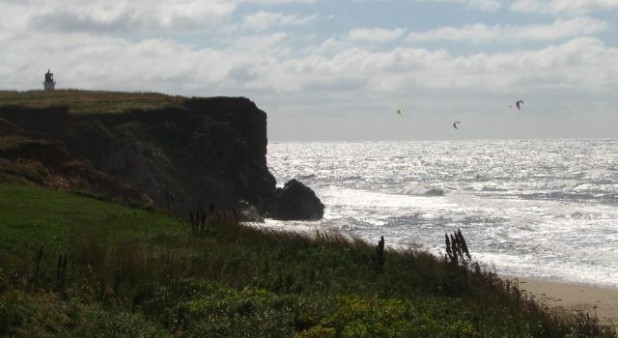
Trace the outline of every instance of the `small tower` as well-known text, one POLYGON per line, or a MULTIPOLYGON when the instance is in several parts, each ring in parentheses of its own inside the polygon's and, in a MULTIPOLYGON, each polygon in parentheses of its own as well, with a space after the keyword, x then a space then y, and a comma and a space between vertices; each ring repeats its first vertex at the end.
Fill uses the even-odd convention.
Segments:
POLYGON ((52 74, 48 68, 48 72, 45 75, 45 81, 43 82, 44 88, 44 90, 49 91, 53 90, 55 89, 55 85, 56 83, 53 78, 53 72, 52 74))

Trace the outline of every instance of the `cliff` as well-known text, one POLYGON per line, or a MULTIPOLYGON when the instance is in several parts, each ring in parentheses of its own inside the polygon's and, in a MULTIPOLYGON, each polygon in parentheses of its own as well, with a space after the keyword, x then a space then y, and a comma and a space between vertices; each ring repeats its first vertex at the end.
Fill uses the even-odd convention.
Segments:
POLYGON ((122 199, 140 203, 149 203, 184 217, 191 210, 215 208, 241 211, 254 210, 260 215, 267 215, 277 196, 275 179, 268 170, 266 160, 267 143, 266 114, 248 99, 223 97, 179 99, 175 96, 173 104, 145 108, 137 107, 118 113, 109 113, 103 108, 98 111, 75 114, 70 105, 37 106, 33 105, 0 105, 0 181, 19 181, 65 189, 83 191, 113 199, 122 199))

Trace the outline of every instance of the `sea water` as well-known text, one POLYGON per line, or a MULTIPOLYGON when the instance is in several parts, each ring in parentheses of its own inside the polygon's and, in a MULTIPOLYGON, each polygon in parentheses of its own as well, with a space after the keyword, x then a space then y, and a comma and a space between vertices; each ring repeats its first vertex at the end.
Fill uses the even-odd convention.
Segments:
POLYGON ((474 141, 328 142, 269 143, 267 157, 269 168, 281 186, 290 179, 298 179, 313 190, 326 206, 323 220, 312 222, 288 222, 267 220, 263 226, 295 231, 337 231, 376 243, 384 235, 387 246, 395 248, 413 248, 427 251, 440 256, 444 255, 445 234, 461 229, 473 258, 487 268, 500 274, 544 278, 559 281, 618 287, 618 140, 480 140, 474 141))

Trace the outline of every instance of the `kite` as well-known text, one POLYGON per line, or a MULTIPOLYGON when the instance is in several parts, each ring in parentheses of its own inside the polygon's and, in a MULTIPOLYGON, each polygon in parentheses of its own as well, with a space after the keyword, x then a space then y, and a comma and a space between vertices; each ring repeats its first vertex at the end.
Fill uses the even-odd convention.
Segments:
POLYGON ((521 110, 521 105, 524 103, 523 100, 519 100, 516 102, 516 106, 518 110, 521 110))
POLYGON ((455 121, 453 124, 453 127, 456 129, 458 129, 458 124, 460 124, 460 122, 459 121, 455 121))
POLYGON ((401 109, 397 109, 396 113, 397 113, 400 117, 403 116, 403 110, 401 109))

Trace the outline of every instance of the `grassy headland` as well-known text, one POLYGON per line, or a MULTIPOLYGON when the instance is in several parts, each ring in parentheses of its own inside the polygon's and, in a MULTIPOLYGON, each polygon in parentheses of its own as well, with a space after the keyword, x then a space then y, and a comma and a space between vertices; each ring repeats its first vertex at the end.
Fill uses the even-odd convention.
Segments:
POLYGON ((0 91, 0 105, 29 107, 34 108, 42 108, 54 106, 65 106, 70 107, 70 112, 75 114, 108 113, 118 113, 136 109, 147 110, 156 109, 168 106, 180 105, 186 98, 150 92, 122 92, 100 91, 91 91, 70 89, 52 91, 34 90, 22 92, 14 91, 0 91))
POLYGON ((556 313, 541 307, 517 288, 480 269, 462 255, 455 264, 453 251, 448 252, 449 262, 421 251, 380 251, 377 245, 331 233, 319 233, 311 237, 295 233, 273 232, 243 225, 221 213, 192 215, 192 222, 170 218, 164 214, 125 207, 86 197, 40 188, 0 184, 0 336, 15 337, 425 337, 612 337, 616 334, 589 317, 556 313))

